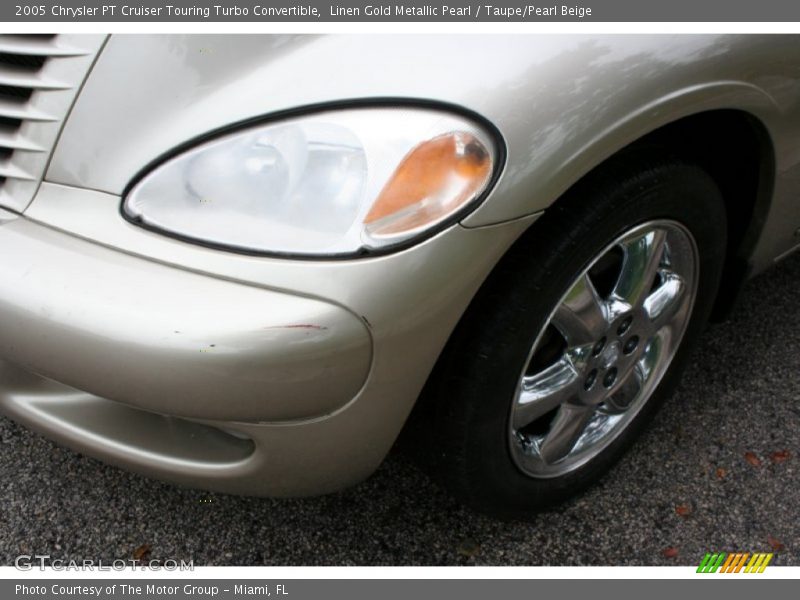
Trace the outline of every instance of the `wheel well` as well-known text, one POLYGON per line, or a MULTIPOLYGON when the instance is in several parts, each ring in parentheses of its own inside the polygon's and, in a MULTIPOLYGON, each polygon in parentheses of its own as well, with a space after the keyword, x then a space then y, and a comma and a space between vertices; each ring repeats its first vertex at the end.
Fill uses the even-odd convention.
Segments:
POLYGON ((772 142, 766 129, 760 121, 746 112, 735 110, 716 110, 690 116, 661 127, 635 142, 625 150, 636 149, 642 146, 655 146, 700 166, 715 180, 721 191, 726 205, 728 220, 728 244, 722 282, 711 319, 717 321, 725 318, 735 303, 736 297, 750 270, 749 259, 762 230, 772 195, 775 169, 772 142))
MULTIPOLYGON (((761 233, 772 195, 775 171, 773 147, 769 134, 761 122, 746 112, 726 109, 696 114, 668 124, 650 133, 617 152, 587 174, 579 182, 603 169, 611 159, 619 159, 622 153, 656 149, 696 164, 710 174, 720 188, 726 205, 728 228, 726 257, 720 286, 711 317, 715 321, 723 320, 734 305, 740 289, 750 271, 749 259, 761 233)), ((406 429, 417 430, 429 425, 429 414, 435 404, 437 375, 452 343, 452 338, 443 351, 416 405, 406 429)))

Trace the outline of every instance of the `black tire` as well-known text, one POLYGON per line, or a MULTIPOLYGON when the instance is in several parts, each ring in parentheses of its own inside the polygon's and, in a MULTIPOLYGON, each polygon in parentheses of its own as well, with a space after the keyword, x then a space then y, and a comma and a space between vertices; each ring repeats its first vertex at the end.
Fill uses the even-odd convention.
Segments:
POLYGON ((526 518, 542 508, 565 499, 597 481, 616 462, 675 387, 689 355, 708 318, 717 292, 726 246, 726 215, 721 193, 712 178, 698 167, 672 158, 643 159, 630 154, 622 156, 585 178, 550 208, 508 252, 485 283, 452 336, 430 383, 435 397, 432 434, 436 447, 436 469, 457 498, 478 510, 502 518, 526 518), (508 436, 511 404, 534 341, 571 283, 607 245, 633 226, 655 219, 670 219, 683 225, 695 237, 699 266, 694 306, 678 350, 649 400, 621 433, 593 459, 572 471, 552 478, 536 478, 523 473, 512 458, 508 436))

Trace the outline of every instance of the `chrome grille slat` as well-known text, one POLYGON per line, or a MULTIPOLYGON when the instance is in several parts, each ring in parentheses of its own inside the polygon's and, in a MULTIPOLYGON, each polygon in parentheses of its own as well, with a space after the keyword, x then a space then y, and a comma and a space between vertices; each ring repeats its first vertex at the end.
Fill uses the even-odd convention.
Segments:
POLYGON ((36 152, 44 152, 45 149, 26 139, 17 131, 15 131, 10 128, 0 126, 0 148, 6 148, 14 150, 20 150, 36 152))
POLYGON ((97 35, 27 35, 0 35, 0 207, 20 212, 25 210, 36 192, 64 120, 86 75, 105 38, 97 35))
POLYGON ((7 158, 0 158, 0 177, 7 179, 11 178, 15 179, 33 181, 35 177, 11 163, 10 159, 6 157, 7 158))
POLYGON ((53 90, 68 89, 71 87, 69 83, 61 82, 54 80, 49 80, 38 76, 25 69, 11 67, 0 63, 0 85, 9 86, 19 88, 26 88, 32 90, 53 90))
POLYGON ((58 43, 56 36, 44 36, 38 39, 36 36, 14 35, 7 35, 0 39, 0 53, 14 54, 24 56, 43 56, 47 57, 64 56, 79 56, 87 53, 83 50, 58 43))
POLYGON ((50 115, 35 108, 26 102, 20 102, 0 97, 0 116, 15 119, 31 121, 57 121, 58 117, 54 115, 50 115))

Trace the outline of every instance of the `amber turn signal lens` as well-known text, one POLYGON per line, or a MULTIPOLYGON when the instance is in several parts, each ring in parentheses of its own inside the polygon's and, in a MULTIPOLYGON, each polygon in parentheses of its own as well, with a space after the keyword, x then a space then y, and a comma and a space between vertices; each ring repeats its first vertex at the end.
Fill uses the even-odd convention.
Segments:
POLYGON ((484 190, 489 181, 492 171, 492 162, 489 150, 473 135, 466 132, 451 132, 421 143, 412 149, 403 159, 383 188, 364 220, 367 232, 371 237, 389 237, 410 232, 443 220, 474 199, 484 190))

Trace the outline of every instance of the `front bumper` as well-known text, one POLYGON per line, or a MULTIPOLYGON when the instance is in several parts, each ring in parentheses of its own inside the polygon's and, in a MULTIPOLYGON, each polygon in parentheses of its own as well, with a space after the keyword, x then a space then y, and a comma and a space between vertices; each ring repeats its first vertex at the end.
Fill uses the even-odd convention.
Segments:
POLYGON ((346 310, 329 303, 209 277, 124 254, 52 230, 24 219, 15 219, 0 227, 0 255, 14 259, 0 261, 0 356, 46 377, 102 397, 159 413, 192 418, 256 422, 301 419, 332 412, 354 397, 367 379, 371 358, 371 337, 363 321, 346 310))
POLYGON ((134 470, 192 485, 246 493, 263 488, 303 492, 302 476, 279 472, 286 458, 255 441, 263 431, 262 422, 288 423, 332 413, 355 397, 367 378, 371 360, 371 335, 362 321, 346 310, 329 303, 209 277, 121 253, 42 226, 24 218, 6 218, 0 229, 0 308, 0 411, 68 446, 134 470), (280 481, 267 485, 258 480, 267 472, 279 473, 280 481))
POLYGON ((446 340, 477 288, 501 255, 534 218, 473 230, 457 226, 403 252, 367 260, 310 262, 250 257, 209 250, 153 234, 124 222, 118 214, 119 197, 46 183, 25 215, 0 222, 0 308, 0 411, 66 446, 125 468, 184 485, 232 493, 283 496, 311 495, 333 491, 360 481, 377 468, 395 440, 446 340))

